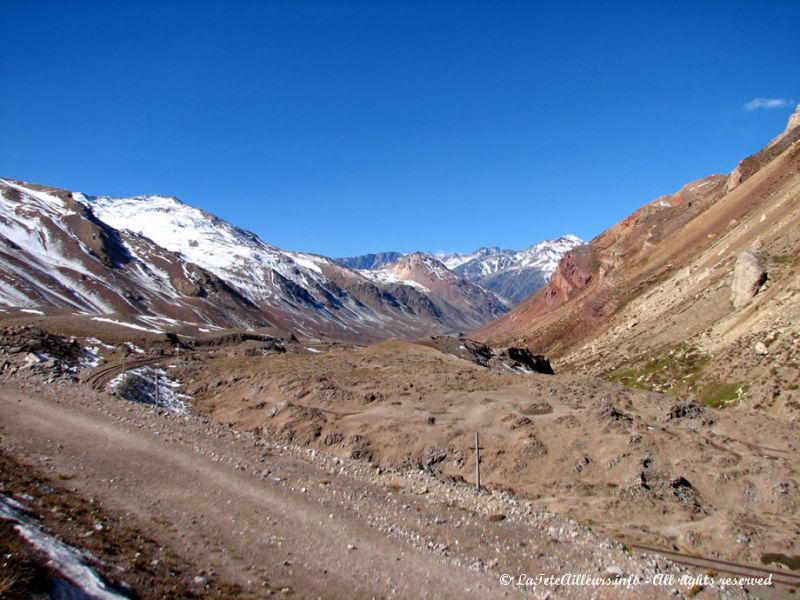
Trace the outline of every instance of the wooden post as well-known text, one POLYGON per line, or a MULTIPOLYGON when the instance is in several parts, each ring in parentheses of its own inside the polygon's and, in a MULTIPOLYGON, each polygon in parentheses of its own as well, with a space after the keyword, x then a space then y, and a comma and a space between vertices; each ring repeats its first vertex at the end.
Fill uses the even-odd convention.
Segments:
POLYGON ((126 355, 127 354, 123 353, 122 362, 122 373, 121 388, 124 390, 126 375, 126 364, 125 366, 126 355))
POLYGON ((475 467, 476 489, 479 494, 481 489, 480 476, 480 456, 479 433, 475 431, 475 454, 476 458, 475 467))
POLYGON ((156 407, 160 407, 160 401, 158 372, 157 369, 154 369, 155 392, 156 407))

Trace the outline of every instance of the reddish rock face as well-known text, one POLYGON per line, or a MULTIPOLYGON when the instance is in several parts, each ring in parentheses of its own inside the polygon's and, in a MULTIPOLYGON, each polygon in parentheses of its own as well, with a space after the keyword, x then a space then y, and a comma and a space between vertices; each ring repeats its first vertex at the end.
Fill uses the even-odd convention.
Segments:
POLYGON ((544 302, 549 311, 559 307, 573 297, 581 290, 588 286, 593 279, 599 276, 599 264, 594 255, 594 248, 588 245, 577 248, 565 255, 558 267, 544 293, 544 302))
MULTIPOLYGON (((640 275, 643 263, 657 246, 670 239, 695 217, 706 210, 722 197, 727 177, 716 175, 689 184, 675 194, 659 198, 641 208, 585 245, 574 249, 565 255, 545 288, 521 304, 506 317, 496 321, 477 333, 477 338, 493 343, 506 343, 523 338, 540 350, 558 341, 562 343, 582 337, 614 310, 636 284, 628 279, 634 272, 640 275), (560 309, 559 318, 553 322, 544 318, 560 309)), ((643 270, 651 276, 673 268, 677 261, 673 260, 670 268, 662 261, 649 262, 643 270)), ((691 248, 678 244, 674 249, 678 255, 691 248)))

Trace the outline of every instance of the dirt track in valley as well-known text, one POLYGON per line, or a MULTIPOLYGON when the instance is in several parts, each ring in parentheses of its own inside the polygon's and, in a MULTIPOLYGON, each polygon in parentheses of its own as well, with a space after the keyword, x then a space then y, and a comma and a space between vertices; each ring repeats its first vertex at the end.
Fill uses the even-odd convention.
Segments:
MULTIPOLYGON (((479 497, 467 487, 440 483, 422 474, 412 476, 378 472, 368 466, 286 446, 272 445, 252 434, 242 433, 199 417, 178 415, 146 406, 105 398, 87 389, 69 395, 31 386, 23 388, 5 383, 0 388, 1 446, 20 460, 69 482, 75 492, 127 517, 173 555, 181 557, 202 573, 213 573, 242 585, 245 596, 259 597, 280 589, 301 597, 506 597, 522 593, 522 589, 500 585, 500 574, 583 572, 602 575, 615 567, 629 573, 672 568, 661 558, 634 559, 621 547, 558 517, 531 513, 512 500, 486 493, 479 497)), ((672 590, 641 587, 621 596, 655 598, 672 590)), ((618 588, 594 590, 596 597, 621 597, 618 588)), ((584 597, 585 589, 562 588, 562 597, 584 597)))
MULTIPOLYGON (((476 597, 499 591, 494 581, 464 569, 438 568, 427 553, 410 552, 408 547, 377 534, 359 520, 348 518, 346 507, 334 502, 324 507, 311 495, 294 494, 272 479, 259 480, 194 452, 187 444, 119 423, 61 403, 53 403, 18 392, 3 390, 0 414, 5 425, 4 446, 14 445, 35 462, 47 457, 57 470, 76 474, 74 485, 80 490, 134 515, 140 521, 154 523, 157 538, 168 537, 178 554, 194 556, 199 563, 207 561, 236 581, 252 582, 251 589, 255 591, 265 578, 281 582, 280 586, 302 591, 303 596, 329 596, 357 592, 359 596, 382 595, 392 588, 402 597, 416 594, 423 587, 433 597, 441 597, 456 589, 469 589, 476 597)), ((298 468, 309 478, 324 479, 328 474, 288 457, 271 457, 272 470, 290 478, 298 468)), ((177 418, 167 414, 163 417, 176 422, 177 418)))

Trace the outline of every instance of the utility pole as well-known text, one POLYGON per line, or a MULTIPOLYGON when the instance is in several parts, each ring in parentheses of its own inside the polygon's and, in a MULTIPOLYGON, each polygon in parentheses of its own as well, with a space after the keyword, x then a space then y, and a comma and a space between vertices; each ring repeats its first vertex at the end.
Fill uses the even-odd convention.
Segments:
POLYGON ((480 456, 479 433, 475 431, 475 458, 476 456, 475 465, 476 490, 479 494, 481 489, 480 476, 480 456))

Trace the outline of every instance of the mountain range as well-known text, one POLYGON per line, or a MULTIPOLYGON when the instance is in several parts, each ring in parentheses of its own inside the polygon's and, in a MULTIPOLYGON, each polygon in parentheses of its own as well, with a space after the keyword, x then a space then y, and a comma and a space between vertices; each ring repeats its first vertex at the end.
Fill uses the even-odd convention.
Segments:
MULTIPOLYGON (((512 250, 495 247, 482 247, 469 254, 451 253, 440 252, 429 256, 468 281, 474 283, 506 300, 512 305, 517 304, 545 285, 549 280, 563 255, 571 249, 585 243, 575 235, 569 234, 556 239, 542 241, 523 250, 512 250)), ((364 271, 384 271, 408 255, 397 252, 381 252, 379 253, 336 259, 343 264, 364 271)))
POLYGON ((239 328, 276 327, 304 336, 368 342, 393 336, 407 338, 440 334, 464 334, 493 346, 522 346, 552 358, 557 369, 596 374, 655 391, 673 391, 711 404, 750 400, 784 415, 799 411, 800 365, 800 261, 800 107, 783 132, 760 151, 742 160, 730 174, 710 175, 687 184, 677 192, 656 198, 586 244, 571 234, 518 251, 484 248, 470 254, 385 253, 336 260, 313 254, 281 250, 255 235, 169 196, 100 197, 0 178, 0 303, 10 307, 57 306, 94 314, 135 314, 239 328), (547 282, 527 298, 525 293, 547 282))
MULTIPOLYGON (((382 281, 319 255, 286 251, 269 244, 254 234, 169 196, 121 198, 98 196, 0 178, 0 304, 27 307, 50 305, 94 313, 147 315, 227 327, 277 327, 305 336, 367 341, 393 336, 408 338, 436 333, 462 333, 480 327, 509 309, 503 301, 445 269, 434 268, 418 274, 425 286, 401 277, 382 281)), ((425 262, 414 265, 424 270, 425 262)))
POLYGON ((335 261, 320 255, 279 249, 250 232, 172 197, 152 195, 123 198, 97 196, 8 179, 0 179, 0 304, 27 307, 47 305, 100 314, 135 314, 239 328, 276 327, 305 336, 368 342, 393 336, 408 338, 439 334, 463 334, 481 327, 509 310, 522 296, 543 286, 555 267, 558 256, 580 241, 573 236, 539 244, 521 252, 485 248, 471 255, 449 255, 438 258, 425 253, 383 253, 335 261))

